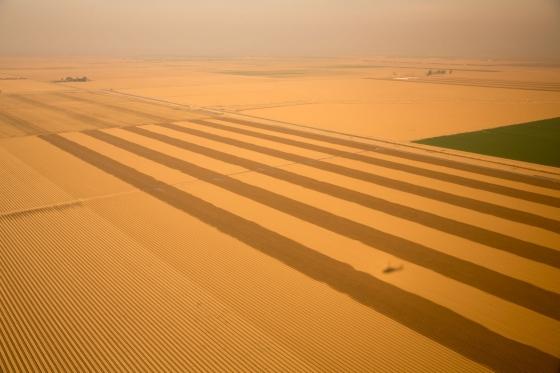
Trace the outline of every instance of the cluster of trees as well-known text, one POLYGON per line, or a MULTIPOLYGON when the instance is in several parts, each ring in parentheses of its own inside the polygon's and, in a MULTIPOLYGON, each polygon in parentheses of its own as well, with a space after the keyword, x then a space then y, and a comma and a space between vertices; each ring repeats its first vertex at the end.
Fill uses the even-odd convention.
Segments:
POLYGON ((60 78, 62 79, 58 82, 86 82, 90 80, 85 76, 82 77, 72 77, 60 78))
POLYGON ((438 70, 434 70, 430 69, 427 73, 426 75, 428 76, 442 74, 448 74, 446 73, 452 74, 452 71, 454 70, 441 70, 443 69, 438 70))

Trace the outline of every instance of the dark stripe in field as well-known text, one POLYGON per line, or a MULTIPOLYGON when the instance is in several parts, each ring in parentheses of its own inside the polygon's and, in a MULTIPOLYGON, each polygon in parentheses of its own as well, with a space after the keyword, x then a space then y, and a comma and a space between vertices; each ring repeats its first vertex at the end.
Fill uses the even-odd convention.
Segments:
POLYGON ((269 166, 265 164, 219 151, 217 150, 137 127, 124 127, 123 129, 184 149, 245 168, 249 170, 282 180, 325 194, 335 197, 414 222, 485 245, 558 268, 560 268, 560 251, 518 239, 489 230, 447 218, 421 210, 395 203, 350 189, 311 178, 279 168, 269 166))
POLYGON ((462 162, 455 160, 441 158, 423 154, 412 153, 401 150, 339 138, 329 136, 290 128, 264 124, 251 121, 225 117, 219 117, 218 119, 236 124, 279 132, 341 145, 352 147, 363 150, 371 151, 411 160, 428 163, 480 174, 529 184, 557 190, 560 190, 560 183, 550 179, 535 177, 518 173, 481 166, 462 162))
POLYGON ((489 88, 512 89, 517 90, 542 91, 553 92, 560 92, 560 86, 548 84, 541 84, 534 82, 530 82, 524 83, 520 82, 494 81, 486 81, 482 80, 478 81, 472 80, 474 81, 451 79, 442 79, 436 78, 432 80, 423 78, 417 79, 408 79, 408 80, 388 78, 365 78, 372 80, 379 80, 396 82, 415 83, 437 84, 446 85, 454 85, 489 88))
POLYGON ((27 96, 15 95, 11 95, 10 97, 32 106, 40 107, 51 111, 59 113, 78 121, 88 124, 93 125, 99 128, 112 127, 116 125, 113 123, 94 116, 86 115, 80 112, 57 106, 49 104, 33 99, 27 96))
MULTIPOLYGON (((390 178, 314 159, 283 151, 262 146, 247 142, 209 133, 192 128, 174 124, 161 124, 161 126, 182 132, 213 140, 287 160, 292 162, 299 163, 319 169, 393 189, 461 207, 509 220, 544 229, 554 232, 560 232, 560 221, 551 219, 527 212, 445 192, 390 178)), ((210 126, 221 129, 219 124, 210 123, 210 126)), ((230 127, 222 126, 229 129, 230 127)))
POLYGON ((560 320, 560 295, 466 261, 457 258, 405 239, 379 230, 284 196, 255 186, 151 149, 98 130, 85 131, 93 137, 171 168, 173 168, 198 179, 253 200, 277 210, 365 244, 424 267, 456 280, 545 315, 560 320))
MULTIPOLYGON (((267 140, 311 150, 349 159, 355 160, 381 167, 402 171, 421 176, 482 190, 546 205, 551 206, 560 207, 560 199, 550 196, 509 187, 442 172, 377 158, 362 154, 344 151, 332 148, 281 137, 248 130, 234 127, 230 127, 230 131, 267 140)), ((189 122, 211 126, 215 123, 204 120, 192 120, 189 122)), ((224 125, 218 128, 224 130, 224 125)))
POLYGON ((144 174, 93 151, 57 135, 48 135, 41 137, 53 145, 182 211, 206 223, 317 281, 324 283, 335 290, 346 294, 358 302, 379 312, 451 349, 471 359, 498 371, 519 372, 535 371, 546 372, 557 371, 559 364, 558 359, 537 349, 506 338, 444 307, 379 280, 366 273, 357 271, 347 264, 335 260, 239 216, 144 174))
POLYGON ((5 112, 0 112, 0 120, 1 120, 23 132, 24 134, 29 135, 34 135, 43 133, 47 132, 39 126, 38 126, 33 123, 5 112))
POLYGON ((170 119, 164 117, 143 111, 138 110, 118 105, 116 105, 82 97, 78 97, 77 95, 74 95, 62 93, 56 93, 57 96, 76 101, 106 108, 111 109, 118 112, 131 114, 142 117, 148 118, 157 122, 166 122, 170 119))

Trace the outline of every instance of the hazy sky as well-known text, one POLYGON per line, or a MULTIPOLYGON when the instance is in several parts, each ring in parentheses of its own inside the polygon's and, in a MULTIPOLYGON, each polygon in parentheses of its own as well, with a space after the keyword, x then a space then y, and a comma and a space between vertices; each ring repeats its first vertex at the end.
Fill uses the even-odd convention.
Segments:
POLYGON ((108 55, 265 56, 383 55, 547 59, 560 59, 560 0, 0 0, 0 55, 108 55))

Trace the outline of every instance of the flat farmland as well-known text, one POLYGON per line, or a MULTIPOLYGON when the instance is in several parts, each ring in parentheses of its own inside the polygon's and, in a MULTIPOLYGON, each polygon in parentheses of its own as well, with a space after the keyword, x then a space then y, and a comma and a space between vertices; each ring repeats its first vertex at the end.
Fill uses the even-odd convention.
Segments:
POLYGON ((31 135, 53 132, 60 132, 131 125, 137 123, 159 123, 177 120, 191 117, 196 118, 196 114, 185 114, 181 109, 147 103, 126 97, 109 95, 102 93, 94 93, 78 91, 56 91, 58 92, 17 94, 3 94, 0 103, 0 122, 2 130, 0 137, 11 137, 31 135))
POLYGON ((0 61, 0 72, 5 76, 24 77, 28 80, 0 81, 0 90, 7 94, 70 89, 89 90, 134 98, 145 97, 160 103, 171 103, 224 112, 228 112, 376 138, 407 141, 484 129, 560 116, 560 92, 554 88, 560 85, 560 66, 528 62, 427 59, 386 58, 232 59, 53 59, 27 59, 5 58, 0 61), (86 76, 91 80, 84 83, 48 84, 67 76, 86 76), (445 71, 445 74, 426 75, 431 71, 445 71))
POLYGON ((418 140, 418 143, 454 149, 493 156, 558 167, 560 166, 560 130, 560 117, 532 122, 489 129, 485 130, 418 140))
MULTIPOLYGON (((558 92, 505 88, 402 82, 393 78, 418 74, 447 63, 439 60, 313 60, 309 61, 209 60, 58 61, 54 60, 1 61, 0 72, 27 77, 0 87, 0 251, 0 323, 0 369, 7 371, 194 371, 557 371, 560 364, 560 171, 556 168, 405 142, 410 134, 447 134, 436 125, 426 128, 421 119, 413 126, 405 120, 379 131, 375 121, 347 121, 334 125, 333 107, 369 106, 356 96, 381 104, 375 92, 386 89, 394 98, 420 94, 439 95, 493 95, 488 90, 500 89, 498 107, 522 100, 528 118, 554 113, 558 92), (344 102, 328 102, 329 90, 344 85, 364 88, 344 102), (86 83, 53 83, 60 75, 92 77, 86 83), (314 121, 305 118, 322 105, 328 109, 314 121), (290 119, 290 114, 305 108, 312 110, 290 119), (317 103, 306 102, 305 95, 314 96, 317 103)), ((453 67, 453 76, 501 75, 495 79, 512 81, 519 66, 490 66, 488 62, 462 61, 453 67)), ((453 130, 462 131, 487 126, 490 120, 506 120, 512 112, 457 122, 453 130)), ((548 82, 554 74, 533 66, 525 74, 527 82, 548 82)), ((443 117, 459 115, 447 101, 433 104, 445 106, 443 117)), ((465 111, 492 103, 471 101, 460 108, 465 111)))

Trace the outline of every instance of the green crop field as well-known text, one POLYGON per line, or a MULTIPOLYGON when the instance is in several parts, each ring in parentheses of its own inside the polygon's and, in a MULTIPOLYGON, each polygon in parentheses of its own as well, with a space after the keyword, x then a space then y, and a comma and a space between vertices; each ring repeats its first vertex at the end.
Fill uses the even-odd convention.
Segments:
POLYGON ((474 132, 470 132, 424 139, 414 141, 417 143, 500 157, 551 166, 560 167, 560 117, 520 124, 506 126, 474 132))

